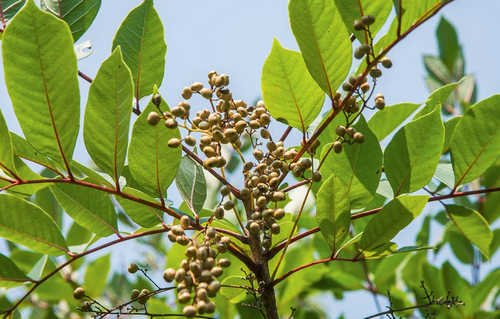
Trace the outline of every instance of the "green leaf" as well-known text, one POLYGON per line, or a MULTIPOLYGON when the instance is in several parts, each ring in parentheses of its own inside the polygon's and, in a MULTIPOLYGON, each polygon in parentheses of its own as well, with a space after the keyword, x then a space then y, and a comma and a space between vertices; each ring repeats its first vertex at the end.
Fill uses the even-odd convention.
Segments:
POLYGON ((447 83, 451 82, 453 80, 453 76, 450 72, 447 67, 440 58, 434 56, 428 55, 424 55, 423 59, 425 68, 432 76, 436 78, 442 82, 447 83))
POLYGON ((83 227, 99 236, 105 237, 113 233, 118 233, 117 226, 117 217, 109 195, 99 190, 70 184, 58 184, 50 188, 59 203, 70 217, 83 227))
POLYGON ((70 27, 75 42, 81 37, 90 26, 94 20, 98 12, 101 5, 101 0, 42 0, 41 5, 45 9, 64 20, 70 27))
POLYGON ((500 268, 497 268, 488 274, 487 273, 486 277, 473 288, 471 304, 470 302, 468 305, 473 310, 479 309, 486 300, 492 291, 494 292, 496 287, 498 290, 498 282, 500 282, 500 268))
POLYGON ((58 169, 62 167, 49 158, 50 157, 43 153, 23 138, 16 134, 12 132, 10 132, 11 138, 14 147, 14 151, 15 155, 21 158, 29 160, 31 162, 53 169, 58 169))
POLYGON ((452 163, 456 178, 455 187, 470 182, 478 177, 491 165, 495 162, 500 152, 500 114, 500 95, 495 95, 481 101, 469 109, 457 125, 451 140, 450 144, 452 163))
POLYGON ((404 254, 396 254, 383 259, 380 263, 376 268, 374 275, 374 282, 377 288, 381 291, 386 291, 390 289, 396 282, 397 273, 398 268, 404 263, 404 259, 408 257, 404 254))
POLYGON ((92 238, 93 234, 89 231, 81 226, 77 223, 72 223, 68 231, 66 236, 67 244, 70 246, 75 246, 84 245, 88 243, 92 238))
POLYGON ((76 58, 73 47, 73 41, 69 28, 64 22, 50 14, 39 10, 33 1, 28 1, 21 11, 15 17, 5 30, 2 45, 2 51, 5 74, 5 82, 18 120, 27 140, 43 153, 51 157, 57 162, 69 165, 78 133, 79 125, 79 93, 76 58))
POLYGON ((322 234, 328 243, 334 253, 346 236, 347 236, 350 224, 350 208, 346 185, 336 176, 331 176, 324 182, 318 192, 316 202, 317 207, 316 218, 322 234))
POLYGON ((238 288, 227 287, 231 285, 237 286, 241 286, 245 287, 248 286, 248 282, 245 278, 240 275, 233 275, 227 277, 222 280, 221 284, 226 286, 222 287, 220 293, 232 303, 238 303, 244 300, 247 294, 246 290, 238 288))
POLYGON ((441 117, 440 110, 436 108, 433 112, 410 122, 397 132, 387 147, 384 154, 384 168, 387 177, 395 194, 408 193, 415 191, 426 185, 430 181, 439 162, 444 141, 444 128, 441 117))
MULTIPOLYGON (((162 221, 162 211, 153 208, 125 198, 119 196, 115 196, 115 198, 128 216, 136 223, 143 227, 152 227, 158 224, 162 221)), ((125 187, 122 192, 147 201, 155 202, 155 199, 146 194, 135 189, 129 187, 125 187)))
POLYGON ((0 169, 6 173, 7 171, 11 171, 15 173, 14 152, 12 141, 10 136, 6 122, 0 109, 0 169))
POLYGON ((87 295, 94 297, 98 297, 103 293, 106 286, 108 274, 110 270, 111 265, 110 254, 105 255, 100 257, 91 262, 87 267, 84 278, 84 286, 87 295))
POLYGON ((6 194, 0 194, 0 237, 29 248, 34 251, 51 255, 60 255, 68 251, 65 241, 58 227, 47 213, 35 205, 27 201, 12 195, 6 194))
POLYGON ((391 133, 407 119, 419 106, 419 104, 411 103, 401 103, 395 105, 386 107, 382 110, 377 112, 372 116, 368 122, 368 125, 373 132, 380 141, 387 137, 391 133))
POLYGON ((1 8, 4 10, 0 13, 2 14, 6 22, 7 21, 11 20, 14 16, 22 7, 26 1, 27 0, 0 0, 1 8))
POLYGON ((444 235, 444 239, 449 245, 453 253, 457 258, 461 262, 465 264, 474 264, 474 248, 470 242, 457 228, 452 222, 446 227, 444 235))
POLYGON ((271 52, 265 62, 263 67, 261 84, 263 97, 267 108, 273 117, 280 121, 305 132, 308 127, 317 116, 321 110, 324 100, 324 94, 309 73, 300 53, 283 48, 275 38, 271 52))
POLYGON ((436 34, 438 41, 439 55, 444 64, 447 66, 448 70, 454 70, 456 60, 460 57, 461 53, 461 47, 459 43, 457 34, 455 29, 451 23, 445 18, 441 16, 438 26, 436 30, 436 34))
POLYGON ((152 93, 154 85, 160 86, 163 78, 165 65, 165 58, 167 47, 164 38, 164 30, 161 20, 153 6, 153 0, 146 0, 131 11, 120 26, 113 40, 113 49, 121 45, 124 60, 129 67, 132 73, 135 87, 135 97, 138 99, 152 93))
POLYGON ((374 216, 367 225, 359 243, 359 247, 364 250, 371 250, 379 246, 387 243, 393 238, 415 218, 419 215, 425 206, 429 197, 421 195, 418 196, 402 195, 395 198, 382 208, 383 209, 374 216))
MULTIPOLYGON (((134 124, 129 150, 128 158, 130 171, 134 179, 142 186, 142 190, 157 198, 164 197, 164 193, 175 177, 181 158, 181 152, 180 148, 169 148, 167 144, 170 138, 180 138, 179 129, 168 129, 161 125, 153 126, 147 123, 147 116, 149 112, 157 110, 151 102, 134 124)), ((163 111, 169 111, 167 104, 163 101, 160 106, 163 111)))
POLYGON ((436 169, 434 177, 438 180, 443 183, 450 188, 453 188, 454 182, 454 177, 452 165, 449 163, 439 163, 436 169))
POLYGON ((181 161, 176 177, 176 185, 183 198, 194 213, 199 214, 202 209, 206 199, 206 184, 203 167, 185 155, 181 161))
POLYGON ((6 256, 0 253, 0 287, 11 287, 23 282, 30 281, 30 278, 26 276, 22 270, 11 260, 6 256))
POLYGON ((443 148, 443 153, 449 151, 450 143, 457 124, 461 121, 462 117, 461 115, 457 116, 450 119, 444 123, 445 127, 445 140, 443 148))
POLYGON ((289 12, 291 28, 296 39, 305 62, 310 73, 315 80, 323 90, 332 98, 336 91, 347 75, 351 66, 352 58, 352 47, 348 33, 343 22, 342 18, 331 0, 291 0, 289 3, 289 12))
POLYGON ((492 232, 483 216, 476 211, 470 208, 456 205, 447 205, 446 208, 448 215, 454 224, 465 237, 472 243, 477 246, 483 255, 489 258, 489 247, 493 237, 492 232))
POLYGON ((376 192, 380 180, 383 154, 378 141, 376 137, 369 128, 363 116, 360 118, 355 126, 356 130, 363 133, 365 138, 363 143, 359 144, 345 145, 344 151, 338 154, 331 152, 325 159, 321 168, 321 172, 324 177, 333 174, 340 178, 347 188, 346 193, 348 193, 351 203, 351 208, 362 208, 371 201, 376 192))
POLYGON ((452 92, 462 83, 464 79, 460 80, 460 81, 447 84, 438 88, 431 93, 426 101, 425 106, 415 115, 415 119, 422 117, 428 114, 436 109, 441 107, 441 105, 445 103, 452 92))
MULTIPOLYGON (((42 183, 36 184, 25 184, 16 186, 8 189, 9 192, 17 194, 21 196, 30 196, 42 189, 50 186, 50 183, 42 183)), ((23 180, 28 180, 39 179, 44 178, 32 171, 30 167, 18 157, 14 157, 14 161, 17 173, 23 180)), ((6 181, 0 179, 0 187, 3 187, 11 183, 6 181)))
POLYGON ((86 147, 92 159, 103 171, 111 176, 117 182, 123 169, 127 149, 130 119, 132 107, 131 102, 133 98, 133 86, 131 73, 123 60, 119 46, 102 65, 90 87, 88 100, 85 113, 84 130, 84 139, 86 147))
POLYGON ((370 32, 374 38, 382 26, 383 26, 393 7, 392 3, 390 1, 382 0, 369 0, 355 1, 335 0, 335 4, 342 17, 345 26, 349 33, 354 33, 356 37, 361 43, 365 43, 366 41, 365 35, 363 31, 356 31, 353 25, 355 20, 360 18, 362 16, 361 12, 365 15, 371 15, 376 18, 374 23, 370 27, 370 32))
MULTIPOLYGON (((451 295, 455 296, 459 296, 461 301, 463 301, 467 306, 471 301, 471 286, 459 273, 451 264, 448 260, 442 266, 441 271, 441 275, 443 279, 444 285, 446 289, 451 295)), ((462 314, 469 307, 456 307, 455 310, 462 314)))

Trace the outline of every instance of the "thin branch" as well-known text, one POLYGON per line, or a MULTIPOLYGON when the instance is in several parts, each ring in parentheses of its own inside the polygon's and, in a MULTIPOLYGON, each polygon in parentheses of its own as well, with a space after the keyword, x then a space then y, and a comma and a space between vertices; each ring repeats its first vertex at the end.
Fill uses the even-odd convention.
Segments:
POLYGON ((331 257, 313 261, 309 263, 299 266, 287 272, 281 276, 275 279, 271 284, 273 287, 284 280, 288 277, 299 271, 319 264, 328 263, 332 261, 338 261, 357 262, 363 259, 355 258, 340 258, 335 256, 331 256, 331 257))
POLYGON ((80 258, 122 242, 150 235, 162 233, 168 231, 168 229, 163 228, 159 229, 147 231, 141 233, 133 234, 119 238, 96 247, 81 253, 72 255, 72 257, 65 262, 60 265, 49 273, 34 283, 26 293, 12 306, 8 309, 3 312, 5 318, 7 318, 28 296, 42 284, 52 277, 64 268, 80 258))
MULTIPOLYGON (((483 189, 461 192, 456 192, 445 195, 430 197, 428 201, 429 202, 439 201, 452 198, 459 197, 481 194, 496 192, 500 191, 500 187, 495 188, 483 189)), ((320 231, 320 227, 315 227, 295 236, 290 239, 290 243, 295 242, 310 235, 320 231)), ((350 215, 352 220, 358 219, 378 213, 383 207, 379 207, 374 209, 350 215)), ((272 248, 267 254, 268 258, 271 258, 277 254, 281 250, 286 246, 287 240, 281 242, 272 248)))
POLYGON ((92 83, 93 80, 91 80, 93 79, 81 71, 79 69, 78 74, 82 79, 83 79, 89 83, 92 83))
MULTIPOLYGON (((410 27, 403 33, 394 40, 380 52, 380 54, 369 64, 367 66, 361 76, 361 77, 365 77, 373 66, 377 64, 381 58, 385 56, 391 49, 407 36, 421 25, 440 11, 446 5, 454 1, 455 0, 448 0, 438 3, 428 11, 410 27)), ((306 150, 309 149, 333 120, 343 109, 343 103, 349 99, 360 84, 361 83, 357 83, 357 86, 349 93, 346 96, 341 102, 338 108, 335 108, 327 117, 316 130, 311 137, 301 148, 293 161, 299 160, 306 150)))
MULTIPOLYGON (((98 190, 112 194, 144 205, 162 211, 175 218, 180 219, 180 215, 169 207, 163 206, 159 203, 150 201, 119 191, 114 188, 95 184, 79 180, 74 180, 67 178, 63 178, 61 179, 48 179, 28 180, 18 181, 0 188, 0 192, 10 189, 17 186, 31 184, 54 183, 59 183, 74 184, 98 190)), ((229 235, 245 243, 247 239, 243 235, 227 230, 218 228, 214 228, 220 232, 229 235)), ((197 226, 198 231, 204 227, 200 225, 197 226)))
POLYGON ((292 127, 290 126, 288 126, 283 133, 279 140, 279 141, 284 142, 288 136, 292 129, 292 127))

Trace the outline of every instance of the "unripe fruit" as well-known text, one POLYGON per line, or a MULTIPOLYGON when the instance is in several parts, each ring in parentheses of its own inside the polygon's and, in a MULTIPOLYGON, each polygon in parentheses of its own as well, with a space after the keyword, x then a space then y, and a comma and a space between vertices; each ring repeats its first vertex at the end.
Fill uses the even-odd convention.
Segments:
POLYGON ((204 88, 199 91, 199 92, 201 96, 207 99, 211 99, 212 97, 213 91, 209 88, 204 88))
POLYGON ((333 149, 335 153, 340 153, 342 150, 342 143, 339 141, 335 141, 333 144, 333 149))
POLYGON ((368 26, 374 23, 375 21, 375 17, 371 15, 366 15, 361 17, 361 20, 364 25, 368 26))
POLYGON ((203 87, 203 83, 199 82, 195 82, 191 84, 190 89, 194 92, 199 92, 203 87))
POLYGON ((171 268, 167 268, 163 273, 163 278, 166 282, 170 282, 174 281, 176 272, 175 269, 171 268))
POLYGON ((81 287, 77 287, 73 292, 73 297, 78 300, 81 299, 85 296, 85 292, 84 288, 81 287))
POLYGON ((370 90, 370 86, 369 83, 365 82, 366 83, 361 84, 360 88, 363 93, 365 93, 369 91, 370 90))
POLYGON ((358 31, 362 30, 364 29, 364 25, 362 21, 358 19, 356 19, 353 24, 354 29, 358 31))
POLYGON ((226 210, 230 210, 234 208, 234 202, 230 201, 226 201, 223 205, 224 209, 226 210))
POLYGON ((187 100, 191 98, 192 96, 192 92, 190 88, 188 87, 184 87, 181 94, 182 97, 187 100))
POLYGON ((153 111, 154 112, 150 112, 147 117, 147 122, 151 125, 157 125, 161 119, 161 117, 158 113, 153 111))
POLYGON ((190 305, 183 307, 183 315, 186 317, 192 317, 196 316, 197 311, 195 307, 191 305, 190 305))
POLYGON ((229 267, 231 263, 229 259, 224 258, 220 258, 222 259, 219 259, 217 264, 221 267, 225 268, 229 267))
POLYGON ((132 274, 137 272, 139 269, 137 265, 138 264, 132 263, 128 266, 128 272, 132 274))
POLYGON ((377 109, 382 110, 385 106, 385 100, 383 99, 375 99, 375 107, 376 105, 377 109))
POLYGON ((208 285, 207 290, 208 295, 212 297, 213 296, 219 291, 221 286, 220 284, 221 283, 216 280, 214 280, 208 285))
POLYGON ((176 281, 177 282, 179 283, 183 281, 185 277, 186 273, 187 272, 183 269, 178 269, 176 272, 174 277, 176 281))
POLYGON ((346 130, 347 134, 352 137, 353 137, 353 136, 356 131, 357 130, 353 127, 348 127, 346 130))
POLYGON ((215 238, 216 234, 217 234, 215 229, 212 227, 207 227, 206 232, 207 237, 211 238, 215 238))
POLYGON ((138 297, 138 302, 142 304, 146 304, 149 298, 149 293, 151 292, 147 289, 142 289, 138 297))
POLYGON ((180 224, 183 229, 185 229, 189 228, 190 222, 190 218, 188 216, 184 215, 180 218, 180 224))
POLYGON ((160 106, 162 99, 160 94, 156 93, 155 93, 152 98, 152 102, 156 107, 160 106))
POLYGON ((342 137, 344 136, 346 132, 346 128, 344 126, 340 125, 336 127, 336 133, 338 136, 342 137))
POLYGON ((382 71, 380 69, 376 68, 372 68, 369 73, 371 77, 375 78, 379 78, 382 74, 382 71))
POLYGON ((196 145, 196 138, 190 135, 187 135, 184 139, 184 141, 187 145, 192 146, 196 145))
POLYGON ((356 59, 360 59, 362 58, 370 52, 370 46, 366 44, 360 45, 362 46, 357 47, 354 53, 354 55, 356 59))
POLYGON ((221 275, 222 275, 223 271, 221 267, 220 267, 217 266, 212 268, 211 273, 213 276, 218 277, 221 275))
POLYGON ((275 210, 273 214, 274 218, 278 219, 278 220, 283 218, 285 216, 285 212, 284 209, 280 208, 279 208, 275 210))
POLYGON ((313 182, 317 182, 321 181, 322 177, 321 173, 319 171, 315 171, 317 172, 314 172, 312 176, 312 180, 313 182))
POLYGON ((137 298, 139 296, 140 292, 138 289, 133 289, 131 295, 131 297, 130 297, 132 300, 137 298))
POLYGON ((391 68, 392 66, 392 61, 387 57, 385 57, 381 59, 380 62, 385 68, 391 68))
POLYGON ((363 143, 364 139, 364 135, 362 133, 358 132, 356 132, 355 134, 354 132, 353 138, 354 142, 359 143, 363 143))
POLYGON ((256 222, 252 222, 251 224, 250 222, 249 228, 250 232, 254 234, 258 234, 260 230, 260 227, 258 223, 256 222))
POLYGON ((180 146, 181 142, 181 140, 177 138, 170 138, 168 142, 168 146, 172 148, 176 148, 180 146))
POLYGON ((184 292, 178 295, 178 301, 182 304, 186 303, 190 301, 191 297, 189 292, 184 292))
POLYGON ((164 123, 166 127, 172 129, 177 127, 177 123, 175 119, 171 118, 167 118, 169 119, 166 119, 164 123))
POLYGON ((280 225, 277 223, 273 223, 271 226, 271 232, 274 234, 279 234, 280 232, 280 225))
POLYGON ((277 191, 273 193, 272 196, 273 201, 281 201, 285 200, 286 196, 284 192, 278 191, 277 191))
POLYGON ((209 314, 211 314, 215 312, 215 304, 211 302, 207 302, 209 303, 206 303, 206 307, 205 312, 209 314))
POLYGON ((214 214, 217 219, 223 219, 224 217, 224 209, 220 206, 219 206, 215 209, 214 214))
POLYGON ((346 82, 342 85, 342 89, 347 92, 349 92, 353 90, 353 87, 350 83, 346 82))
POLYGON ((240 191, 240 197, 243 199, 248 199, 250 196, 250 190, 247 188, 242 188, 240 191))

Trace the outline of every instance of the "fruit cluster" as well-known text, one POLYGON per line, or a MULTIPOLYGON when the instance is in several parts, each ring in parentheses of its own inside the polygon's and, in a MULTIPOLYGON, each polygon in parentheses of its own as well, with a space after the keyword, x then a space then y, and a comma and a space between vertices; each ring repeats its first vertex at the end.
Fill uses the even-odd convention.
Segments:
POLYGON ((221 286, 217 278, 221 276, 223 272, 223 268, 230 266, 230 260, 223 258, 218 258, 219 254, 225 252, 230 241, 228 237, 221 236, 212 227, 207 227, 204 231, 204 238, 203 242, 199 242, 194 239, 190 241, 185 253, 186 258, 183 259, 178 269, 170 268, 166 269, 163 274, 163 278, 168 282, 176 281, 177 285, 177 299, 179 303, 187 305, 183 308, 183 314, 187 317, 192 317, 198 314, 209 314, 215 312, 215 304, 209 299, 215 297, 221 286))

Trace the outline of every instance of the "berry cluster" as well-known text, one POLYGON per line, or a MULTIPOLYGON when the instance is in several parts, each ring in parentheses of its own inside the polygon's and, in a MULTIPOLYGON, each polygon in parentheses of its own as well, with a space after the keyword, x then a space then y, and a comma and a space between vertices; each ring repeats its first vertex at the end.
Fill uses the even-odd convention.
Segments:
POLYGON ((176 281, 177 285, 177 300, 182 304, 187 304, 183 310, 183 314, 187 317, 192 317, 198 314, 213 313, 215 310, 215 304, 209 299, 215 297, 221 286, 217 278, 221 276, 223 272, 223 268, 230 266, 230 260, 223 258, 218 258, 219 254, 225 252, 230 241, 229 237, 220 236, 212 227, 207 227, 204 231, 204 241, 200 243, 195 240, 191 240, 185 252, 186 258, 182 260, 180 266, 177 270, 173 268, 166 269, 163 274, 163 278, 168 282, 176 281))

